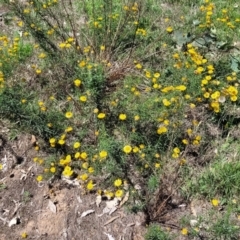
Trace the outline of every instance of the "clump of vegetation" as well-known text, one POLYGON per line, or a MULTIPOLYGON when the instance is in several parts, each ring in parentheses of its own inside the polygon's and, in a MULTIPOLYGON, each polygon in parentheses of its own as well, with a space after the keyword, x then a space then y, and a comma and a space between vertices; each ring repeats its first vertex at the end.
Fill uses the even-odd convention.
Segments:
MULTIPOLYGON (((10 8, 17 17, 14 21, 22 32, 22 36, 14 37, 0 36, 1 55, 0 60, 0 111, 1 115, 44 140, 41 144, 35 143, 36 155, 33 161, 43 166, 43 174, 36 177, 39 182, 52 176, 77 179, 87 192, 95 192, 110 199, 114 197, 122 199, 126 192, 131 190, 133 199, 138 198, 143 202, 152 220, 159 218, 156 207, 160 201, 169 199, 173 192, 163 193, 167 175, 175 176, 171 180, 188 200, 197 194, 206 197, 208 201, 223 196, 227 199, 239 194, 237 163, 227 162, 222 165, 223 158, 213 153, 209 159, 208 154, 214 147, 217 138, 222 139, 236 129, 239 121, 239 79, 240 65, 239 50, 236 46, 240 21, 237 12, 238 4, 213 1, 197 1, 184 7, 173 1, 164 1, 161 5, 152 0, 144 1, 86 1, 34 0, 22 2, 4 0, 5 4, 10 8), (20 64, 31 56, 32 62, 28 69, 30 78, 16 81, 10 73, 16 64, 20 64), (157 192, 158 197, 151 203, 149 195, 157 192), (48 157, 44 159, 40 156, 43 150, 48 153, 48 157), (173 8, 179 9, 176 16, 172 17, 173 8), (194 9, 193 14, 187 15, 190 9, 194 9), (193 174, 196 181, 191 181, 193 174)), ((154 226, 145 239, 168 239, 167 235, 154 226)), ((189 231, 183 231, 186 236, 189 231)))

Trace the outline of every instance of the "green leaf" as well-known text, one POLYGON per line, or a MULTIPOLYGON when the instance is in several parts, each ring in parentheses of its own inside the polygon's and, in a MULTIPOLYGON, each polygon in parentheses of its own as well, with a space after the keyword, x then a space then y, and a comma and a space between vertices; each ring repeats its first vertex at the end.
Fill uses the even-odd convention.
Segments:
POLYGON ((197 19, 198 20, 193 20, 193 24, 194 26, 198 26, 201 22, 197 19))
POLYGON ((190 33, 187 34, 182 32, 178 30, 176 30, 173 34, 173 40, 176 42, 178 46, 182 46, 187 43, 191 42, 193 38, 194 37, 190 35, 190 33))

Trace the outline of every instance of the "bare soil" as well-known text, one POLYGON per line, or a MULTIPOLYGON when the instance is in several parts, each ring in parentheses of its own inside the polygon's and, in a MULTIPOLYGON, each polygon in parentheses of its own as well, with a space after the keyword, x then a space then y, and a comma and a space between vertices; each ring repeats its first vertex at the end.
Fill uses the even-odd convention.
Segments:
POLYGON ((0 158, 3 168, 0 172, 0 240, 22 239, 21 233, 27 232, 27 239, 50 239, 48 240, 60 239, 64 240, 71 239, 98 239, 100 240, 109 239, 110 234, 114 239, 129 239, 139 240, 144 239, 145 229, 144 225, 145 221, 145 217, 143 213, 133 214, 128 213, 123 206, 110 215, 106 214, 100 216, 106 203, 103 201, 98 208, 96 205, 96 195, 90 194, 85 196, 80 186, 74 186, 61 180, 56 180, 51 184, 51 180, 40 183, 36 182, 36 177, 40 172, 40 167, 36 164, 32 160, 36 152, 31 146, 31 135, 26 134, 18 137, 15 141, 7 141, 6 137, 1 134, 1 149, 0 158), (82 213, 88 210, 94 210, 94 212, 84 217, 80 217, 82 213), (11 223, 15 223, 10 227, 11 223))

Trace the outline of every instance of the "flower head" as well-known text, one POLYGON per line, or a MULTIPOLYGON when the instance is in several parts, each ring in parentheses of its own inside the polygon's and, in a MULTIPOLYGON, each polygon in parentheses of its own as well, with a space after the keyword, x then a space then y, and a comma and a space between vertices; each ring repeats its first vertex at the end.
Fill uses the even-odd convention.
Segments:
POLYGON ((120 114, 119 117, 120 120, 126 120, 127 117, 126 114, 120 114))
POLYGON ((214 207, 217 207, 219 204, 219 200, 217 199, 212 199, 211 202, 214 207))
POLYGON ((38 175, 36 179, 39 183, 40 182, 43 180, 43 176, 42 175, 38 175))
POLYGON ((166 133, 168 130, 165 126, 161 126, 157 129, 157 133, 160 134, 166 133))
POLYGON ((168 33, 172 33, 173 32, 173 28, 170 26, 169 27, 168 26, 166 30, 168 33))
POLYGON ((81 102, 86 102, 87 101, 87 97, 85 96, 80 96, 79 99, 81 102))
POLYGON ((118 198, 121 198, 123 195, 124 191, 122 190, 118 190, 115 192, 115 196, 118 198))
POLYGON ((122 185, 122 180, 120 179, 116 179, 114 182, 114 186, 119 187, 122 185))
POLYGON ((132 151, 132 147, 130 145, 126 145, 125 147, 124 145, 123 151, 128 154, 132 151))
POLYGON ((88 190, 92 190, 94 187, 93 181, 91 179, 87 184, 87 188, 88 190))
POLYGON ((64 171, 61 173, 66 177, 70 177, 73 173, 73 171, 70 166, 65 166, 64 171))
POLYGON ((100 158, 106 158, 108 154, 107 151, 103 150, 99 153, 100 158))
POLYGON ((106 114, 104 113, 100 113, 96 116, 100 119, 101 119, 105 118, 106 114))
POLYGON ((183 228, 181 231, 182 235, 187 235, 188 233, 188 229, 187 228, 183 228))
POLYGON ((73 117, 73 113, 69 111, 65 113, 65 117, 69 119, 73 117))
POLYGON ((73 146, 74 149, 76 149, 80 147, 81 146, 80 142, 75 142, 73 146))

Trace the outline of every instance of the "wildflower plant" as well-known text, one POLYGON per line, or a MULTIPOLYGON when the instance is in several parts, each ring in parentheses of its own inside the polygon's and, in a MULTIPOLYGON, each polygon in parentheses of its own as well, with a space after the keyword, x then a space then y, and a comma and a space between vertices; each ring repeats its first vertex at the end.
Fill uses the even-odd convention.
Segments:
MULTIPOLYGON (((5 84, 6 70, 0 66, 0 83, 2 87, 0 98, 0 112, 13 121, 17 118, 22 126, 31 128, 45 141, 35 147, 38 152, 43 149, 49 153, 50 157, 46 159, 37 158, 35 162, 44 165, 43 175, 76 178, 87 192, 96 192, 110 198, 122 198, 127 190, 137 185, 137 178, 142 184, 141 188, 151 193, 161 188, 165 169, 174 169, 179 175, 179 181, 184 181, 184 175, 194 158, 194 167, 203 165, 197 157, 204 154, 208 144, 214 140, 214 136, 210 136, 207 130, 209 124, 222 126, 225 136, 229 131, 225 119, 231 119, 230 109, 236 109, 239 104, 239 53, 235 48, 233 43, 239 35, 234 29, 239 25, 239 18, 229 13, 234 9, 216 5, 213 1, 196 1, 195 14, 187 19, 182 15, 172 20, 172 15, 157 5, 154 0, 142 1, 79 1, 69 0, 67 5, 66 1, 52 0, 48 2, 37 0, 23 2, 3 0, 17 16, 16 24, 28 37, 29 41, 34 42, 34 56, 30 69, 34 82, 16 83, 11 79, 5 84), (232 50, 232 55, 222 54, 223 50, 228 53, 232 50), (107 176, 104 181, 97 179, 101 176, 107 176), (5 99, 12 99, 8 105, 5 99), (224 30, 229 33, 227 38, 224 30)), ((19 41, 15 39, 5 60, 1 60, 3 66, 12 59, 15 50, 24 60, 29 51, 29 45, 25 45, 25 54, 20 55, 19 41)), ((9 40, 4 35, 0 39, 7 47, 9 40)), ((144 196, 139 196, 147 204, 149 200, 148 194, 144 196)), ((183 228, 182 235, 188 235, 188 229, 183 228)), ((43 176, 39 175, 36 181, 43 181, 43 176)), ((218 195, 220 191, 213 194, 218 195)))

